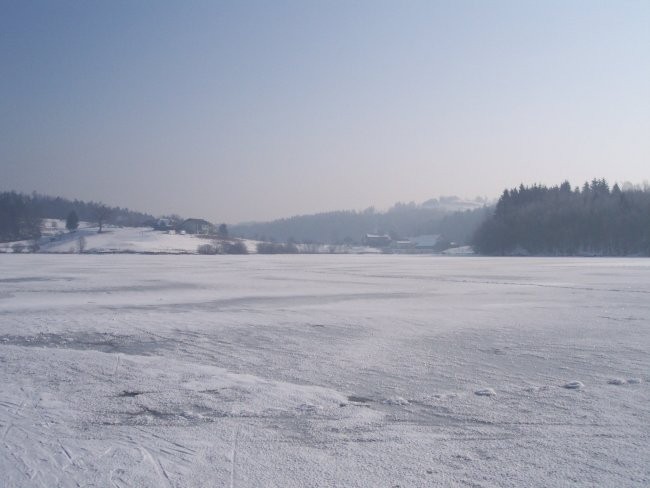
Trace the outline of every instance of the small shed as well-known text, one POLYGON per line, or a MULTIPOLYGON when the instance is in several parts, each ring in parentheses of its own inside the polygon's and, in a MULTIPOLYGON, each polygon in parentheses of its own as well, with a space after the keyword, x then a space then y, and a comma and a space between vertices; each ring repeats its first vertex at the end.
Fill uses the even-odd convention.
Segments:
POLYGON ((367 246, 379 248, 388 247, 392 241, 390 236, 386 235, 366 234, 364 238, 364 242, 367 246))

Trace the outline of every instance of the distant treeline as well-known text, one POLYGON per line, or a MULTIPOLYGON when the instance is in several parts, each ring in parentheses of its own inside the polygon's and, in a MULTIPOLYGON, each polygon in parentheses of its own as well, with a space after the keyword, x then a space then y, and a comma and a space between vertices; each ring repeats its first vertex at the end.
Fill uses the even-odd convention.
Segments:
POLYGON ((538 255, 650 255, 650 188, 625 184, 622 190, 616 183, 611 189, 605 179, 595 179, 590 183, 585 183, 582 188, 572 188, 568 181, 558 186, 548 187, 539 185, 525 186, 505 191, 498 202, 492 216, 481 225, 473 239, 474 246, 479 253, 491 255, 529 254, 538 255))
POLYGON ((1 192, 0 197, 0 241, 7 241, 33 239, 39 237, 41 220, 45 218, 65 220, 71 211, 75 211, 80 221, 96 222, 100 215, 106 223, 125 226, 138 226, 154 218, 150 215, 143 213, 131 211, 125 208, 115 207, 108 207, 101 203, 76 200, 72 201, 64 198, 46 196, 35 193, 28 195, 12 192, 1 192))
POLYGON ((10 193, 0 193, 0 242, 31 239, 40 237, 40 224, 41 220, 37 215, 34 208, 30 203, 30 197, 12 192, 10 193))
POLYGON ((330 244, 360 244, 366 234, 386 234, 395 239, 431 234, 443 234, 448 240, 461 244, 469 242, 480 224, 485 220, 491 211, 489 207, 463 211, 450 212, 443 209, 427 208, 412 203, 408 204, 397 204, 385 212, 378 212, 371 208, 364 211, 340 211, 298 216, 261 223, 240 224, 230 227, 231 233, 247 238, 266 241, 330 244))

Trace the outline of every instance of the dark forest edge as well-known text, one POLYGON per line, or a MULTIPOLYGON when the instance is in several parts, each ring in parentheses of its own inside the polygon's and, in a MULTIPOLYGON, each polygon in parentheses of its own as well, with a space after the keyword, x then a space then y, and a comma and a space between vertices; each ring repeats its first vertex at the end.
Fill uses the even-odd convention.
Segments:
POLYGON ((611 188, 605 179, 595 179, 590 183, 586 183, 580 188, 573 189, 567 181, 558 186, 547 187, 542 185, 523 186, 504 191, 498 202, 492 215, 482 223, 473 238, 473 244, 476 251, 483 255, 612 256, 650 256, 650 189, 647 184, 640 186, 625 184, 622 190, 617 183, 611 188))
POLYGON ((0 242, 6 242, 39 238, 41 234, 41 219, 55 219, 66 220, 73 213, 77 220, 102 223, 107 223, 129 227, 138 227, 154 219, 151 215, 118 207, 111 207, 101 203, 67 199, 59 197, 54 197, 33 193, 29 195, 13 192, 1 192, 0 197, 0 242))
MULTIPOLYGON (((399 203, 384 212, 377 212, 373 208, 363 211, 341 211, 299 216, 269 222, 233 225, 230 235, 268 242, 269 249, 262 246, 259 252, 288 252, 277 243, 301 244, 303 248, 312 244, 350 245, 360 243, 366 234, 382 234, 396 242, 408 236, 434 234, 440 237, 439 242, 457 246, 472 245, 477 254, 497 256, 518 255, 557 256, 650 256, 650 189, 649 185, 615 184, 612 188, 605 179, 595 179, 581 187, 572 188, 569 182, 549 187, 537 184, 505 190, 494 207, 484 202, 476 208, 452 211, 437 205, 399 203)), ((0 193, 0 242, 38 239, 43 219, 69 219, 72 213, 77 220, 130 227, 150 226, 156 219, 148 214, 102 204, 35 194, 27 195, 14 192, 0 193)))

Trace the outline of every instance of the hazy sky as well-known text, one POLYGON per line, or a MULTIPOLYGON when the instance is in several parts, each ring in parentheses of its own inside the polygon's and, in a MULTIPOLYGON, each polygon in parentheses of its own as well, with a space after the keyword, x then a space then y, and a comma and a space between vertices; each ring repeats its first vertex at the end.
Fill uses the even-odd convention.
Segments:
POLYGON ((594 177, 637 182, 650 178, 650 1, 388 1, 145 1, 1 1, 0 9, 0 190, 32 191, 104 202, 159 214, 172 212, 232 223, 336 209, 386 207, 398 201, 422 201, 439 195, 498 196, 503 188, 533 182, 553 184, 568 178, 575 186, 594 177))

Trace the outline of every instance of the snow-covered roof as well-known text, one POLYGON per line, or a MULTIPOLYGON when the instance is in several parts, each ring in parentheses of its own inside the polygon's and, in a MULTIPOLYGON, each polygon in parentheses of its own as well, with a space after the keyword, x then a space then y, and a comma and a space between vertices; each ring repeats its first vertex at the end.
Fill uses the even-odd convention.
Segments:
POLYGON ((410 239, 414 244, 416 248, 423 248, 434 247, 438 242, 440 238, 440 235, 423 235, 417 236, 410 239))

